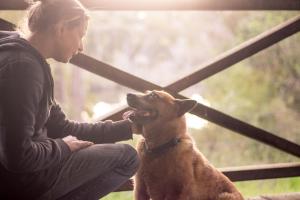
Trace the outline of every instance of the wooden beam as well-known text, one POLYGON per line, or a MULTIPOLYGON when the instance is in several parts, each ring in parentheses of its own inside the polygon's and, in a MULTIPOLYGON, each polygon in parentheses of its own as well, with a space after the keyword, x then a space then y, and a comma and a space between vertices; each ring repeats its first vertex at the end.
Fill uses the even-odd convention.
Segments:
MULTIPOLYGON (((281 150, 287 153, 291 154, 295 156, 300 157, 300 145, 297 144, 278 136, 259 128, 252 125, 230 116, 223 113, 219 111, 214 109, 198 103, 198 105, 190 112, 195 115, 207 120, 232 131, 253 139, 281 150)), ((177 96, 177 98, 185 98, 182 96, 177 96)))
POLYGON ((300 2, 297 0, 250 0, 252 1, 246 0, 189 0, 127 0, 123 1, 119 0, 102 1, 88 0, 82 0, 83 4, 85 4, 88 8, 92 9, 111 10, 300 10, 300 2))
MULTIPOLYGON (((236 167, 226 168, 219 168, 220 171, 229 178, 232 182, 240 181, 261 180, 266 179, 283 178, 292 177, 296 177, 300 176, 300 163, 278 163, 276 164, 257 165, 251 166, 236 167)), ((133 190, 133 180, 129 180, 117 190, 115 191, 129 191, 133 190)))
POLYGON ((0 10, 24 10, 28 7, 28 3, 27 3, 23 0, 2 0, 0 4, 0 10))
POLYGON ((112 81, 124 86, 141 92, 145 92, 146 90, 161 89, 163 89, 158 85, 154 84, 141 78, 140 78, 116 68, 111 65, 105 63, 86 55, 81 53, 79 53, 71 59, 71 63, 80 67, 86 70, 112 81))
POLYGON ((230 50, 222 54, 214 59, 203 66, 198 70, 183 78, 178 80, 174 83, 171 84, 167 87, 171 90, 177 90, 181 91, 221 71, 226 69, 235 64, 247 58, 280 41, 300 31, 300 15, 283 23, 253 38, 230 50))
POLYGON ((225 174, 231 181, 247 181, 252 180, 271 179, 278 178, 295 177, 300 176, 300 163, 282 163, 278 164, 272 164, 253 166, 238 167, 228 168, 220 168, 221 172, 225 174))
MULTIPOLYGON (((121 0, 80 0, 88 9, 93 10, 300 10, 300 4, 299 0, 237 0, 175 0, 121 0)), ((0 10, 24 10, 29 5, 23 0, 3 0, 0 5, 0 10)))
POLYGON ((0 18, 0 30, 10 31, 14 31, 15 29, 15 25, 5 20, 0 18))

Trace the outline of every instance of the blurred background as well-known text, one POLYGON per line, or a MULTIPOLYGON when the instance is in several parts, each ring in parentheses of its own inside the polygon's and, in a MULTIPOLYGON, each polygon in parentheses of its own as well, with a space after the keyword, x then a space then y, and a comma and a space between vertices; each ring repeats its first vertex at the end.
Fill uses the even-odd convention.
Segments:
MULTIPOLYGON (((214 58, 220 54, 265 31, 299 14, 299 12, 271 11, 171 11, 92 11, 88 32, 85 41, 85 48, 84 53, 118 68, 159 85, 165 86, 201 68, 204 63, 214 58)), ((292 36, 206 80, 179 93, 232 116, 294 142, 300 144, 300 33, 292 36)), ((126 93, 134 91, 81 69, 71 64, 64 64, 49 60, 55 82, 55 96, 69 118, 80 122, 95 122, 105 115, 126 104, 126 93)), ((201 152, 217 167, 224 167, 300 161, 300 159, 230 131, 194 116, 187 115, 189 130, 201 152)), ((300 177, 254 181, 236 182, 237 187, 247 197, 265 194, 273 194, 300 191, 300 177)), ((25 13, 22 11, 0 11, 0 17, 17 24, 25 13)), ((132 192, 122 192, 108 195, 104 200, 133 199, 132 192)), ((135 137, 133 141, 124 141, 134 146, 139 138, 135 137)))

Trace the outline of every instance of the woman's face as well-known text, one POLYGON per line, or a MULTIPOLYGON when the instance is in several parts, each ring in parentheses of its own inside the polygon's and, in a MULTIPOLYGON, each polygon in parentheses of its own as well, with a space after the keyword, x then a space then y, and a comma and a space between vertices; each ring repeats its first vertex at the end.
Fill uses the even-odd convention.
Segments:
POLYGON ((87 19, 86 21, 74 27, 67 26, 69 25, 67 24, 63 24, 60 31, 59 37, 57 37, 56 42, 56 47, 53 58, 58 61, 60 62, 67 63, 73 56, 82 51, 83 51, 83 42, 82 42, 87 30, 87 26, 88 24, 87 19))

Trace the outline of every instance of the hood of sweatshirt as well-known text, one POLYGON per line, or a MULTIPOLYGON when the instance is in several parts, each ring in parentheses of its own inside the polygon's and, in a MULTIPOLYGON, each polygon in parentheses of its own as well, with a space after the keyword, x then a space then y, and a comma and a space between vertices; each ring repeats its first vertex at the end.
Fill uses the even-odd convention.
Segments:
POLYGON ((54 89, 53 78, 51 72, 50 66, 40 53, 26 40, 24 38, 20 37, 19 33, 14 31, 0 31, 0 61, 1 59, 1 52, 6 51, 8 51, 12 53, 15 51, 16 53, 20 51, 22 51, 26 52, 30 54, 40 63, 45 75, 45 79, 47 82, 47 84, 51 93, 50 95, 51 99, 51 103, 54 103, 54 95, 53 93, 54 89))

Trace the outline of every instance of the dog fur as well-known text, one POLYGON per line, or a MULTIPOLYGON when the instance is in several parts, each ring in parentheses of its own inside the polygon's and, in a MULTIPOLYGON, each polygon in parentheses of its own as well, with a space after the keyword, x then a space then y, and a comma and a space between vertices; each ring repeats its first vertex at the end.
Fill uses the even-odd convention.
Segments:
POLYGON ((165 91, 149 91, 144 94, 128 94, 127 99, 128 105, 136 110, 130 116, 132 120, 141 125, 143 138, 138 142, 137 149, 141 162, 139 169, 135 177, 135 185, 134 192, 135 200, 231 200, 243 200, 242 196, 238 191, 230 180, 208 162, 208 161, 197 149, 191 136, 187 133, 186 122, 184 114, 192 109, 198 102, 189 99, 185 100, 176 99, 165 91), (146 149, 153 149, 170 141, 173 138, 180 138, 180 142, 173 146, 169 147, 158 153, 149 153, 146 149))

